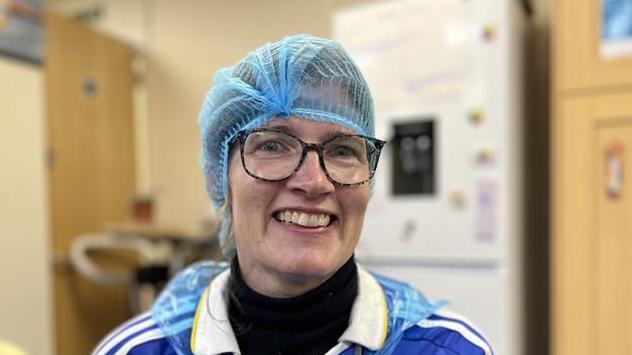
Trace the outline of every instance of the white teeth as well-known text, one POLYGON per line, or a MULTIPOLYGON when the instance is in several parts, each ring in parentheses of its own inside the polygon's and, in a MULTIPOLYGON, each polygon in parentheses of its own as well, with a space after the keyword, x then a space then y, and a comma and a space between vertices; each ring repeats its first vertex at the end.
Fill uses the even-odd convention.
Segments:
POLYGON ((280 221, 287 223, 292 223, 307 227, 316 227, 327 226, 330 221, 330 216, 327 214, 310 214, 301 212, 285 210, 285 211, 278 212, 277 216, 280 221))
POLYGON ((299 216, 298 223, 299 225, 303 225, 304 226, 309 225, 310 220, 311 222, 310 216, 304 213, 301 213, 299 216))

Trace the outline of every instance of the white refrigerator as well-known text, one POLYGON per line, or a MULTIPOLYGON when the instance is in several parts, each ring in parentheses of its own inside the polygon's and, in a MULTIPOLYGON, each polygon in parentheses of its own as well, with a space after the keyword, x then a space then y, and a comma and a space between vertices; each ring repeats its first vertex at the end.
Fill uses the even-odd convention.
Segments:
POLYGON ((523 346, 523 280, 521 264, 523 210, 521 133, 523 121, 522 62, 527 16, 519 2, 511 0, 398 0, 372 3, 339 11, 333 17, 333 34, 358 64, 375 96, 376 136, 389 141, 382 155, 356 256, 367 268, 414 284, 431 299, 449 301, 449 308, 464 315, 480 328, 499 355, 521 355, 523 346))

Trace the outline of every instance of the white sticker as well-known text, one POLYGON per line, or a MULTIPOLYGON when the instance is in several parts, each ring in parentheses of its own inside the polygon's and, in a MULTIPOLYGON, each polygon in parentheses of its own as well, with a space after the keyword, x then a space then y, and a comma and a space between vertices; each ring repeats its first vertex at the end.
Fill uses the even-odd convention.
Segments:
POLYGON ((606 149, 605 158, 605 164, 606 184, 605 191, 608 198, 616 199, 621 196, 623 184, 623 163, 624 165, 623 156, 623 145, 620 143, 615 143, 606 149))
POLYGON ((492 242, 496 239, 497 219, 497 197, 498 190, 496 182, 492 180, 483 180, 479 182, 477 189, 477 202, 476 237, 479 241, 486 242, 492 242))

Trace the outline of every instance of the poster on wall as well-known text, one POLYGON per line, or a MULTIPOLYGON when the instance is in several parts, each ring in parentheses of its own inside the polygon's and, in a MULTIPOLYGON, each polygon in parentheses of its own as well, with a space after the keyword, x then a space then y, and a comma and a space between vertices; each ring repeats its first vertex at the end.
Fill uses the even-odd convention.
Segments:
POLYGON ((601 32, 600 55, 604 59, 632 58, 632 0, 601 0, 601 32))
POLYGON ((42 63, 42 44, 43 40, 42 27, 42 4, 43 0, 0 0, 0 55, 18 59, 33 63, 42 63))

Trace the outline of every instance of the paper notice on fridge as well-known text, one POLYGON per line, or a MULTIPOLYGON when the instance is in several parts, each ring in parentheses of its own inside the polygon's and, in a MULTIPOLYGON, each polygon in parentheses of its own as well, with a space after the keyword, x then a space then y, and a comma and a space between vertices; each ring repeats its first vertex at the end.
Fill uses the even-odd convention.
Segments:
POLYGON ((391 107, 411 102, 442 99, 448 100, 461 98, 467 93, 471 86, 473 66, 472 56, 473 48, 479 39, 477 29, 473 22, 472 3, 460 0, 400 0, 362 6, 339 12, 334 16, 334 36, 351 55, 363 72, 372 90, 378 107, 391 107))
POLYGON ((489 243, 494 242, 496 238, 498 225, 498 210, 498 189, 496 181, 489 179, 484 179, 479 182, 477 188, 477 206, 476 229, 476 241, 489 243))

